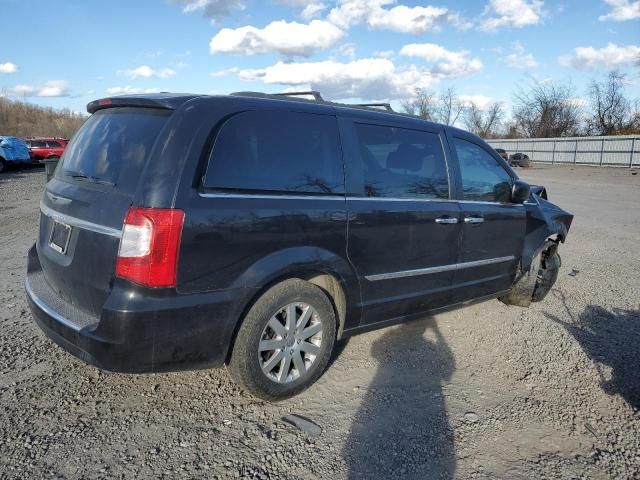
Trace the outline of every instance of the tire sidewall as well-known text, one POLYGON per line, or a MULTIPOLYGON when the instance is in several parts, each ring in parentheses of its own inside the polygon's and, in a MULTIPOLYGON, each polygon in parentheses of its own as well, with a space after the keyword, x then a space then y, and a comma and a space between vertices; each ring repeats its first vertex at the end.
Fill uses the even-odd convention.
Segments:
POLYGON ((241 326, 234 347, 230 364, 231 373, 241 384, 255 395, 270 400, 286 399, 306 389, 318 379, 328 364, 335 342, 336 324, 333 306, 325 294, 319 287, 299 279, 292 279, 281 283, 266 291, 250 309, 241 326), (322 341, 319 353, 312 367, 304 376, 286 384, 277 383, 267 377, 262 371, 258 355, 258 348, 263 331, 271 317, 288 304, 302 302, 313 307, 322 320, 322 341))

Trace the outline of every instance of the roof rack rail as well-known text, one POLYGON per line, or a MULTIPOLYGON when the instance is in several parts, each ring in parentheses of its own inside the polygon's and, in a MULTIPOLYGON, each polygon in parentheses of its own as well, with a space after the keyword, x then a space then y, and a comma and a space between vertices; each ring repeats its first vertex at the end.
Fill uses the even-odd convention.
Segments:
POLYGON ((318 91, 299 91, 295 92, 290 92, 276 93, 273 95, 282 96, 313 96, 316 101, 325 101, 324 99, 318 91))
POLYGON ((395 112, 389 103, 362 103, 360 104, 355 104, 355 106, 366 107, 370 107, 368 108, 375 107, 381 107, 390 112, 395 112))

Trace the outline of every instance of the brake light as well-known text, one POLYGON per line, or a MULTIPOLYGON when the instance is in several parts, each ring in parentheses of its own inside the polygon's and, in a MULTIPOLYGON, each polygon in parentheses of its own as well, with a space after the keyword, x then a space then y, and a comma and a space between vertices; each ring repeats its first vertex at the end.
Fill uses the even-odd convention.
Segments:
POLYGON ((177 282, 177 267, 179 250, 184 219, 184 211, 177 209, 168 209, 133 207, 129 207, 125 219, 119 249, 116 267, 117 276, 148 287, 157 288, 175 287, 177 282))

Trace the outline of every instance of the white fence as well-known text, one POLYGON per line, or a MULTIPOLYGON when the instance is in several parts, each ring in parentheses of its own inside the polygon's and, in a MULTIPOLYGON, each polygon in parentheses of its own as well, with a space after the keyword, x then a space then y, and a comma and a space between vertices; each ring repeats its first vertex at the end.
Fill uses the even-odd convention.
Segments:
POLYGON ((532 161, 553 164, 573 164, 611 166, 640 166, 640 136, 636 135, 626 136, 574 137, 527 139, 491 139, 487 141, 495 148, 503 148, 510 154, 519 152, 528 155, 532 161))

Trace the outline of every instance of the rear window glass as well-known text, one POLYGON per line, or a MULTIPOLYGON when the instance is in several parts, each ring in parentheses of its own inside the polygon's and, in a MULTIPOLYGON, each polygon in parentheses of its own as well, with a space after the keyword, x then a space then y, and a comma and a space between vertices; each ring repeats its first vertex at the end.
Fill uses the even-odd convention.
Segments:
POLYGON ((153 145, 171 113, 165 110, 137 108, 119 108, 99 111, 91 116, 74 136, 64 152, 61 167, 57 169, 57 176, 62 176, 67 180, 82 182, 94 182, 110 184, 121 190, 132 192, 135 191, 139 176, 147 161, 153 145))
POLYGON ((216 139, 208 165, 204 181, 205 188, 220 190, 330 194, 344 193, 344 176, 336 117, 324 115, 281 111, 248 111, 233 116, 222 127, 216 139))

